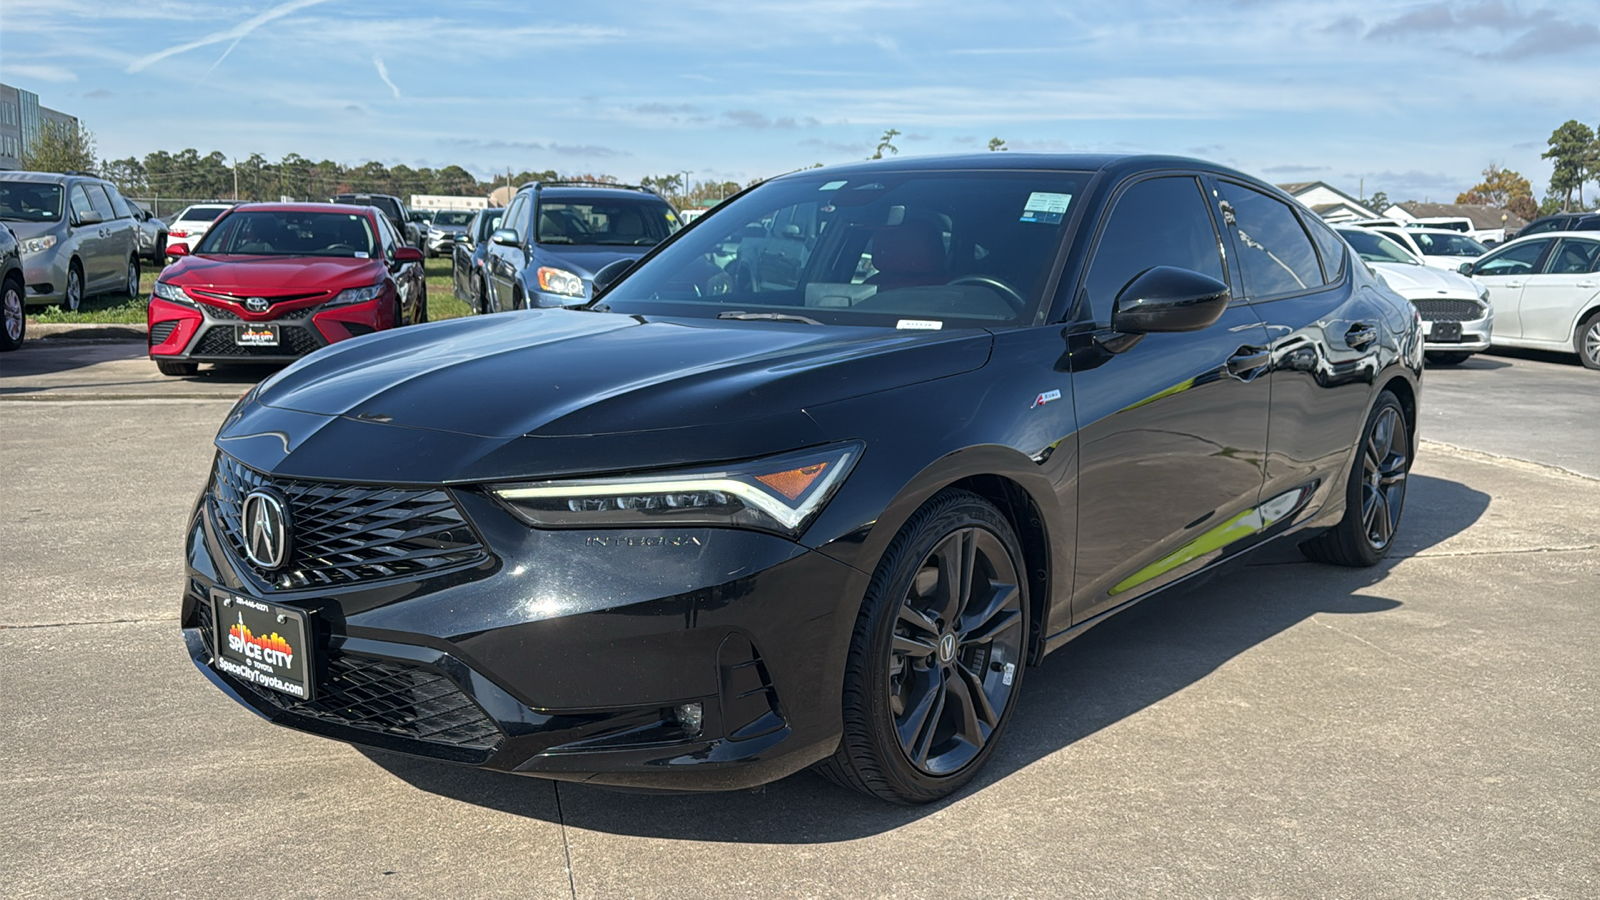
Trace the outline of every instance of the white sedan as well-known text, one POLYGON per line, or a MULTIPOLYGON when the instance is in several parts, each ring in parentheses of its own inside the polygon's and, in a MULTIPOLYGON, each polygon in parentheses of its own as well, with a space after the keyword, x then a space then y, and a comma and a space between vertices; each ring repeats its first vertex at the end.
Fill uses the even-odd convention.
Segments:
POLYGON ((1465 361, 1474 353, 1488 349, 1495 316, 1489 289, 1457 273, 1426 265, 1401 246, 1373 229, 1339 225, 1336 230, 1391 289, 1413 303, 1426 326, 1424 349, 1429 362, 1451 365, 1465 361))
POLYGON ((1464 263, 1473 262, 1489 251, 1488 247, 1462 233, 1445 229, 1386 227, 1373 225, 1371 229, 1399 243, 1428 266, 1456 271, 1464 263))
POLYGON ((1585 367, 1600 370, 1600 233, 1560 232, 1540 234, 1508 242, 1471 265, 1463 265, 1462 272, 1488 287, 1497 309, 1491 340, 1494 346, 1542 349, 1576 353, 1585 367))

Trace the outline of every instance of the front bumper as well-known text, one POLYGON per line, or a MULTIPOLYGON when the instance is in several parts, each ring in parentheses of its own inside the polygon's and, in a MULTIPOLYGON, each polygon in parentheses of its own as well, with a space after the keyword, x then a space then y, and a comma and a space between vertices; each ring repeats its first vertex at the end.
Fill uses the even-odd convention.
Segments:
POLYGON ((59 242, 56 247, 36 253, 21 256, 26 287, 24 294, 26 306, 60 305, 65 298, 68 268, 71 254, 62 252, 59 242))
POLYGON ((268 363, 293 361, 337 341, 370 333, 391 326, 392 318, 383 311, 393 304, 393 297, 388 293, 365 303, 296 310, 270 320, 245 320, 232 310, 207 304, 189 306, 151 297, 147 316, 149 353, 153 358, 172 361, 220 363, 268 363), (280 342, 276 346, 242 345, 235 338, 236 328, 245 325, 278 325, 280 342))
POLYGON ((238 552, 218 502, 215 478, 191 519, 182 621, 190 656, 210 680, 234 699, 273 722, 361 745, 509 772, 614 785, 684 790, 740 789, 779 779, 833 753, 841 733, 840 704, 846 651, 867 576, 820 553, 772 535, 727 529, 544 531, 528 528, 477 488, 448 491, 483 552, 429 573, 290 590, 272 590, 238 552), (213 667, 210 593, 216 587, 311 611, 319 673, 315 700, 302 701, 238 681, 213 667), (704 719, 691 728, 677 711, 698 703, 704 719))
POLYGON ((1427 297, 1412 300, 1424 322, 1424 350, 1428 352, 1480 352, 1489 348, 1494 316, 1492 306, 1477 299, 1427 297))
POLYGON ((460 236, 452 233, 430 233, 426 237, 426 250, 436 254, 451 251, 460 236))

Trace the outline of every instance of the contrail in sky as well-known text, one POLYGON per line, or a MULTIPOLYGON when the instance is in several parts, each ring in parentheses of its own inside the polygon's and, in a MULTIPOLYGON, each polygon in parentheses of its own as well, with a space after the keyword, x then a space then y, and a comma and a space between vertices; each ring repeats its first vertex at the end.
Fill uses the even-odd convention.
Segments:
POLYGON ((218 62, 229 54, 239 41, 263 25, 303 9, 324 3, 329 0, 287 0, 227 30, 213 33, 194 41, 170 47, 136 60, 127 67, 127 72, 136 73, 164 59, 197 48, 227 41, 232 42, 218 62))
POLYGON ((398 99, 402 97, 401 91, 391 79, 386 66, 381 56, 374 54, 373 60, 379 76, 386 85, 390 88, 393 93, 394 98, 398 99))

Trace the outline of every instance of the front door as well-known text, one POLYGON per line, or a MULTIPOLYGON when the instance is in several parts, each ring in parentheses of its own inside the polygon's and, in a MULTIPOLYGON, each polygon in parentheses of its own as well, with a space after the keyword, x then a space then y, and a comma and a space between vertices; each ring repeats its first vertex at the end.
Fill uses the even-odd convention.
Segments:
POLYGON ((1520 307, 1522 295, 1530 276, 1537 272, 1545 254, 1555 242, 1555 238, 1543 238, 1502 248, 1486 256, 1475 264, 1472 270, 1474 279, 1485 284, 1489 290, 1489 300, 1495 311, 1493 334, 1500 337, 1519 338, 1524 336, 1520 307))
POLYGON ((1263 358, 1267 332, 1248 303, 1234 302, 1217 322, 1198 332, 1147 334, 1129 348, 1118 344, 1109 325, 1116 295, 1140 273, 1155 266, 1177 266, 1227 282, 1218 232, 1198 179, 1187 174, 1140 180, 1122 192, 1105 221, 1078 297, 1078 324, 1073 335, 1073 392, 1079 423, 1078 538, 1072 619, 1077 623, 1180 578, 1217 559, 1258 500, 1267 441, 1269 390, 1254 362, 1263 358))
POLYGON ((1562 238, 1549 256, 1542 273, 1529 276, 1523 289, 1519 305, 1523 338, 1564 343, 1571 343, 1576 316, 1592 304, 1600 288, 1600 242, 1578 238, 1562 238))

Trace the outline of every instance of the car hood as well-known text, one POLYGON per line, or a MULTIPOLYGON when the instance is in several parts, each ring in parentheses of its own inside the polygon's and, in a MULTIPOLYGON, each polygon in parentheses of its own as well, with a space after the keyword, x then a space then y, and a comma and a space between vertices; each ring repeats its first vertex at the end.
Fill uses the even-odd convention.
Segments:
POLYGON ((41 236, 52 232, 61 227, 62 222, 35 222, 6 220, 2 223, 8 227, 19 241, 41 236))
POLYGON ((1391 288, 1409 299, 1440 296, 1477 297, 1479 293, 1476 283, 1456 272, 1430 266, 1395 263, 1371 262, 1370 266, 1380 274, 1383 279, 1391 288))
POLYGON ((623 259, 639 259, 654 247, 633 246, 584 245, 538 244, 538 264, 565 268, 580 276, 586 284, 590 282, 595 272, 615 261, 623 259))
POLYGON ((160 280, 184 287, 204 288, 235 295, 245 293, 268 296, 370 286, 383 277, 386 267, 381 260, 367 259, 308 257, 272 257, 220 254, 182 257, 162 272, 160 280))

